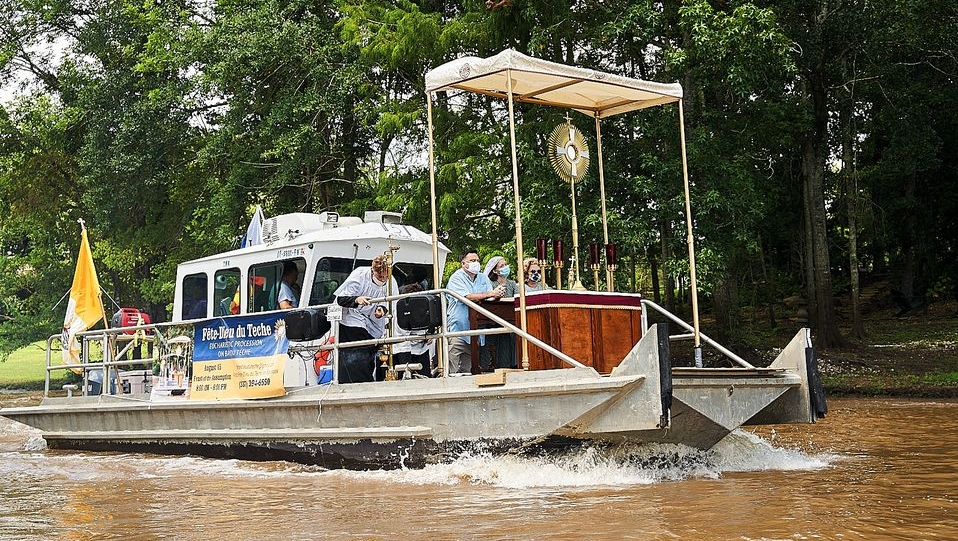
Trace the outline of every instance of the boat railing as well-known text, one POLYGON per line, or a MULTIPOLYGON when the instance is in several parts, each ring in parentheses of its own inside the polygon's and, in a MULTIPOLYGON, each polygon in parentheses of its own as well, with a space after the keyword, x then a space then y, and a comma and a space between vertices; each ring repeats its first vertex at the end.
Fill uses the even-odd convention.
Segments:
POLYGON ((62 333, 50 335, 46 340, 44 396, 49 396, 51 389, 51 376, 52 372, 70 370, 81 374, 84 395, 90 382, 90 374, 95 371, 102 371, 100 394, 114 394, 110 389, 111 382, 116 385, 115 392, 120 393, 118 368, 151 365, 162 358, 162 350, 171 348, 170 339, 184 334, 184 327, 193 321, 159 323, 84 331, 76 333, 75 337, 80 344, 79 363, 54 363, 53 353, 55 344, 59 342, 61 351, 64 346, 62 333), (152 346, 153 354, 146 357, 128 359, 124 358, 132 348, 138 347, 142 343, 152 346), (91 344, 99 344, 102 350, 102 359, 94 359, 91 353, 91 344))
MULTIPOLYGON (((55 344, 59 342, 62 350, 62 333, 48 336, 46 347, 46 369, 44 395, 49 396, 51 389, 51 373, 58 371, 71 370, 82 375, 83 395, 89 387, 91 372, 103 370, 100 394, 121 393, 119 368, 150 365, 174 354, 163 352, 172 348, 170 340, 176 336, 192 336, 192 324, 209 319, 210 318, 83 331, 75 335, 80 344, 79 363, 54 363, 55 344), (141 341, 152 345, 152 354, 142 358, 125 359, 131 348, 138 347, 141 341), (99 344, 102 351, 101 360, 91 357, 91 344, 99 344)), ((503 334, 514 334, 572 367, 589 368, 584 364, 495 314, 481 305, 454 291, 446 289, 434 289, 427 291, 393 295, 369 300, 372 304, 393 303, 401 298, 419 295, 440 295, 443 299, 441 325, 437 332, 426 334, 397 335, 381 338, 342 343, 338 338, 338 324, 334 324, 331 334, 335 338, 332 342, 318 347, 307 344, 290 344, 289 353, 311 350, 332 351, 334 381, 338 381, 339 349, 392 345, 404 342, 428 339, 437 340, 443 351, 448 351, 448 341, 453 338, 503 334), (449 298, 453 298, 499 325, 499 327, 448 331, 447 304, 449 298)), ((314 306, 310 308, 328 308, 331 304, 314 306)), ((220 316, 227 319, 244 315, 220 316)))
MULTIPOLYGON (((431 334, 398 336, 341 343, 338 334, 338 325, 334 324, 331 333, 335 338, 330 344, 325 344, 318 347, 300 346, 291 346, 292 350, 309 350, 332 351, 333 368, 334 372, 333 380, 338 382, 339 358, 339 350, 344 349, 395 344, 407 341, 429 339, 438 340, 443 351, 448 351, 448 340, 451 338, 513 333, 519 338, 525 338, 529 342, 573 367, 588 368, 586 365, 523 330, 512 323, 496 315, 481 305, 454 291, 446 289, 435 289, 426 291, 394 295, 371 299, 369 304, 381 304, 392 303, 404 297, 424 295, 448 295, 496 323, 501 327, 448 331, 446 299, 442 303, 442 320, 440 332, 431 334)), ((330 305, 319 306, 320 309, 330 305)))
MULTIPOLYGON (((689 334, 682 334, 670 335, 670 341, 688 340, 694 338, 694 327, 680 318, 659 305, 647 299, 642 299, 641 303, 643 307, 641 318, 642 333, 645 334, 649 327, 648 314, 649 308, 664 316, 685 330, 689 331, 689 334)), ((699 332, 701 341, 711 346, 731 360, 743 368, 754 369, 754 366, 703 333, 699 332)))

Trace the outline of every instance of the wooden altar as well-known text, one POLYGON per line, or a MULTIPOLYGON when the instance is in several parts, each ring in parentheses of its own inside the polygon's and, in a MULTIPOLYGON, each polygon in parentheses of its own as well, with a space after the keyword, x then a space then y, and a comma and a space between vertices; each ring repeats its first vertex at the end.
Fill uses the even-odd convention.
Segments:
MULTIPOLYGON (((617 365, 641 338, 641 295, 637 294, 582 291, 545 291, 530 293, 526 296, 527 327, 530 334, 586 365, 594 367, 600 373, 607 374, 617 365)), ((561 361, 530 343, 529 348, 529 370, 537 370, 569 367, 561 361)), ((490 301, 482 303, 482 307, 518 326, 518 297, 511 301, 490 301)), ((490 323, 489 319, 471 310, 470 321, 472 328, 478 328, 479 324, 490 323)), ((473 373, 479 373, 478 347, 473 340, 472 356, 473 373)), ((517 359, 521 360, 521 341, 517 339, 517 359)))

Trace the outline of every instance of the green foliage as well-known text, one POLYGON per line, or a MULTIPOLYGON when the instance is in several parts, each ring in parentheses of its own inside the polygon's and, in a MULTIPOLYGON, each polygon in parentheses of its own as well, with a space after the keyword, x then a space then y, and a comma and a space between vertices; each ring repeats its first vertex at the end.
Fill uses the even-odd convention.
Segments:
MULTIPOLYGON (((739 305, 768 306, 800 289, 804 280, 803 149, 815 113, 809 87, 819 82, 826 93, 826 149, 837 164, 845 133, 853 133, 857 194, 844 188, 848 170, 836 167, 825 176, 827 232, 835 275, 847 276, 844 260, 848 236, 845 196, 860 206, 859 254, 865 266, 945 297, 958 262, 958 196, 953 189, 958 153, 955 140, 956 6, 955 2, 739 2, 616 0, 598 2, 518 1, 491 10, 482 2, 224 0, 217 2, 0 0, 0 81, 28 70, 32 82, 1 108, 0 127, 0 317, 0 353, 57 329, 63 308, 51 309, 70 285, 78 237, 77 218, 88 225, 102 284, 122 304, 149 308, 156 321, 166 318, 176 263, 232 247, 259 203, 267 214, 330 209, 356 215, 373 208, 403 212, 407 222, 428 231, 431 215, 423 74, 443 62, 464 55, 490 56, 508 47, 545 59, 649 80, 682 83, 699 285, 705 301, 715 291, 740 294, 724 308, 732 322, 739 305)), ((601 121, 609 234, 630 268, 621 275, 651 287, 651 268, 660 269, 662 292, 688 302, 685 206, 677 108, 669 105, 601 121)), ((451 92, 433 96, 438 230, 453 253, 474 245, 485 258, 498 252, 514 258, 516 213, 506 102, 451 92)), ((554 175, 546 158, 546 138, 566 112, 519 104, 515 112, 524 251, 531 254, 535 237, 571 239, 571 187, 554 175)), ((604 241, 596 162, 576 186, 581 258, 588 243, 604 241)), ((594 119, 572 112, 571 121, 586 134, 595 156, 594 119)))

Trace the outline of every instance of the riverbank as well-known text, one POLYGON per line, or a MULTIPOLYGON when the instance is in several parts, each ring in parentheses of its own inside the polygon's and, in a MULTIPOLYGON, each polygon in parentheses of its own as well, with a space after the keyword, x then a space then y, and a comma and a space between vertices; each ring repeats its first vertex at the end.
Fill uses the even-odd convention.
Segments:
MULTIPOLYGON (((883 396, 899 396, 941 398, 958 398, 958 302, 933 302, 924 312, 906 317, 896 317, 897 309, 889 308, 868 313, 864 318, 865 340, 839 350, 824 350, 819 352, 822 379, 828 395, 883 396)), ((845 337, 851 337, 851 326, 843 325, 841 329, 845 337)))

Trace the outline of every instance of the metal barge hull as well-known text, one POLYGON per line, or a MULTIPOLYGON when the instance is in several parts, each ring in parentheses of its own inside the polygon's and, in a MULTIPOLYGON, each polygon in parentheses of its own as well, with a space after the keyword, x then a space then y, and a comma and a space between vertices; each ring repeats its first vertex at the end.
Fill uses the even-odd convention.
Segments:
POLYGON ((288 460, 330 468, 356 469, 414 467, 445 460, 466 448, 478 446, 492 452, 512 451, 548 441, 667 442, 707 449, 744 423, 770 424, 814 421, 813 385, 808 384, 808 330, 801 331, 768 369, 672 369, 655 331, 647 333, 612 374, 604 377, 591 368, 504 372, 496 375, 502 382, 481 376, 316 386, 293 389, 285 396, 273 399, 204 401, 191 400, 149 401, 147 396, 99 396, 44 399, 40 406, 1 409, 1 415, 40 429, 50 448, 107 451, 133 451, 263 460, 288 460))

